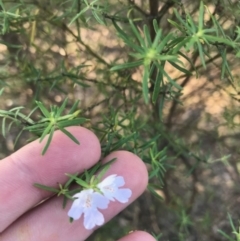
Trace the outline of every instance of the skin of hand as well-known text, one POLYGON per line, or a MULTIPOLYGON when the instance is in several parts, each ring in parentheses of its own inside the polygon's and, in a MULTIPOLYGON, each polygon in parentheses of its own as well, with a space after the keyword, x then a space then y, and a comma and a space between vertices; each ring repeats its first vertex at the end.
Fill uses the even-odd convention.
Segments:
MULTIPOLYGON (((79 141, 81 145, 77 145, 60 131, 55 132, 50 146, 46 154, 42 157, 41 152, 46 140, 41 143, 37 140, 30 143, 8 157, 0 161, 0 241, 67 241, 83 241, 95 230, 86 230, 83 225, 83 217, 70 224, 67 214, 72 202, 68 202, 66 209, 62 209, 62 197, 51 196, 51 192, 39 189, 33 186, 34 183, 39 183, 47 186, 58 187, 58 183, 64 184, 67 180, 65 173, 72 174, 78 172, 82 172, 97 163, 100 158, 101 152, 100 144, 96 136, 89 130, 82 127, 70 127, 66 129, 73 134, 79 141)), ((107 209, 100 211, 103 213, 106 223, 141 195, 147 186, 148 178, 146 167, 140 158, 130 152, 124 151, 115 151, 104 158, 105 163, 113 158, 118 158, 110 167, 103 178, 112 174, 120 175, 124 177, 126 187, 132 189, 132 195, 128 203, 123 204, 116 201, 110 203, 107 209)), ((119 241, 152 241, 156 240, 150 234, 140 231, 135 231, 120 239, 119 241)))

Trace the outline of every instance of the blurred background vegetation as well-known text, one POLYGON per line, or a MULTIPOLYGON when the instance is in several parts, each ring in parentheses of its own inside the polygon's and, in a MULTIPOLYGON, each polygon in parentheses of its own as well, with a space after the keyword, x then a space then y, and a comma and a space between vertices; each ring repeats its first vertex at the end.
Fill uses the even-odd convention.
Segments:
POLYGON ((0 114, 2 125, 2 134, 0 144, 0 159, 26 144, 28 140, 52 132, 46 131, 47 125, 38 125, 45 122, 42 104, 49 110, 66 103, 62 111, 66 115, 75 103, 76 111, 67 119, 82 118, 82 125, 94 131, 101 141, 103 157, 113 150, 122 149, 129 150, 139 155, 146 164, 149 171, 149 186, 145 193, 127 209, 89 238, 88 241, 115 240, 131 230, 140 229, 145 230, 155 235, 157 240, 177 241, 182 240, 201 240, 206 241, 239 240, 238 228, 240 197, 240 154, 239 150, 240 128, 240 85, 239 66, 240 28, 239 24, 240 4, 237 0, 213 0, 209 1, 169 0, 162 1, 154 0, 70 0, 66 1, 54 0, 0 0, 0 89, 4 88, 0 97, 0 114))

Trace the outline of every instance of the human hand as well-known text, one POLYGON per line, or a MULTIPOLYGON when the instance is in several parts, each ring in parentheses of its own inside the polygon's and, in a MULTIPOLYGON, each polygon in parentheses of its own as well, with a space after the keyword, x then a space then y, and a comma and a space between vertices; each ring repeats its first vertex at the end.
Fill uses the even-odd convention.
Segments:
MULTIPOLYGON (((100 158, 101 153, 100 144, 95 135, 90 131, 81 127, 69 127, 68 130, 80 141, 80 145, 77 145, 60 131, 55 132, 50 147, 44 156, 41 155, 41 151, 44 145, 44 141, 41 143, 37 140, 27 145, 10 156, 0 161, 0 241, 75 241, 83 241, 95 230, 86 230, 83 225, 83 217, 70 224, 67 214, 72 202, 68 202, 66 209, 62 209, 62 197, 51 197, 51 193, 33 186, 34 183, 39 183, 47 186, 58 187, 58 183, 62 184, 68 180, 64 173, 70 173, 82 172, 95 164, 100 158), (38 204, 45 199, 44 203, 38 204)), ((100 211, 103 213, 106 222, 115 216, 139 196, 140 196, 146 187, 148 179, 146 167, 142 161, 135 155, 126 151, 117 151, 105 157, 104 161, 108 161, 114 158, 118 160, 112 163, 105 176, 116 174, 124 177, 127 187, 133 191, 128 203, 124 204, 117 202, 110 202, 108 208, 100 211)), ((155 239, 146 232, 136 231, 120 239, 119 241, 154 241, 155 239)))

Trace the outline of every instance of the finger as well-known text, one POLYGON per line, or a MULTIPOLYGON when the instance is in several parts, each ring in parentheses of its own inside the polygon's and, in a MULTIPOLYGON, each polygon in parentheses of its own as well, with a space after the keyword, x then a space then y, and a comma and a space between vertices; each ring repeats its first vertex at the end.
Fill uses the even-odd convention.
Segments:
POLYGON ((63 173, 72 173, 81 172, 90 167, 99 160, 101 151, 100 144, 96 136, 90 131, 81 127, 71 127, 67 129, 79 140, 80 144, 79 146, 61 132, 57 131, 54 133, 52 141, 48 150, 44 156, 40 155, 45 143, 41 143, 37 140, 24 147, 10 156, 0 161, 0 233, 10 224, 29 209, 50 195, 52 195, 49 192, 39 189, 33 186, 34 183, 39 183, 44 185, 56 187, 58 186, 57 182, 63 183, 66 182, 67 178, 63 173))
POLYGON ((131 233, 118 240, 119 241, 156 241, 156 239, 148 233, 143 231, 135 231, 131 233))
MULTIPOLYGON (((38 236, 38 240, 45 241, 49 240, 62 241, 68 240, 73 241, 85 240, 94 230, 86 230, 83 225, 83 217, 70 224, 67 214, 68 210, 70 209, 71 203, 69 202, 66 208, 62 210, 62 199, 60 198, 54 197, 44 204, 40 205, 23 216, 5 231, 0 238, 10 241, 23 240, 34 241, 38 236)), ((126 151, 118 151, 111 154, 105 158, 105 162, 117 157, 117 159, 110 167, 106 175, 107 176, 111 174, 117 174, 123 176, 125 181, 124 187, 132 189, 132 195, 128 203, 123 204, 116 201, 115 202, 111 202, 106 210, 101 210, 105 218, 106 222, 108 221, 121 211, 139 196, 140 196, 146 187, 148 179, 147 171, 145 166, 138 156, 126 151)))

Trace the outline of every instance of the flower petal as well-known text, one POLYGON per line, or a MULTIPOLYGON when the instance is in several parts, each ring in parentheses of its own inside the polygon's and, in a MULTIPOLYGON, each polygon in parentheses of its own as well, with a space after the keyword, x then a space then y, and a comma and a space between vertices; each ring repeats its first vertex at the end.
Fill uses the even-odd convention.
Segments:
POLYGON ((101 194, 97 192, 96 192, 92 194, 93 202, 96 207, 101 209, 105 209, 107 208, 109 203, 109 199, 104 196, 101 194))
POLYGON ((97 185, 105 197, 111 201, 115 201, 115 199, 122 203, 126 203, 132 194, 132 191, 129 189, 120 189, 118 188, 124 186, 125 182, 123 177, 122 176, 118 176, 115 174, 113 174, 104 179, 102 182, 97 185))
POLYGON ((132 194, 132 191, 131 190, 127 188, 122 188, 124 189, 119 189, 115 192, 114 197, 116 200, 122 203, 124 203, 128 202, 128 201, 132 194))
POLYGON ((114 183, 117 187, 121 187, 124 186, 125 182, 123 177, 121 176, 117 176, 115 179, 114 183))
POLYGON ((110 186, 110 188, 103 187, 101 190, 103 194, 107 199, 111 201, 115 201, 114 198, 114 193, 117 191, 110 186))
POLYGON ((101 190, 102 187, 112 185, 112 182, 113 184, 117 175, 115 174, 113 174, 111 175, 106 178, 96 186, 99 187, 101 190))
POLYGON ((99 226, 104 224, 104 218, 103 214, 96 209, 95 208, 93 209, 87 211, 89 212, 85 212, 84 215, 84 227, 89 230, 94 228, 96 225, 100 225, 99 226))
POLYGON ((75 200, 72 205, 69 211, 68 212, 68 216, 74 219, 75 220, 79 219, 81 216, 83 212, 83 206, 81 205, 79 205, 79 201, 77 200, 75 200))
POLYGON ((74 194, 73 197, 73 198, 77 198, 75 199, 80 201, 86 199, 87 195, 91 194, 90 195, 95 191, 92 189, 85 189, 87 190, 83 190, 78 193, 74 194))

